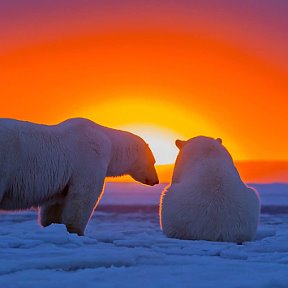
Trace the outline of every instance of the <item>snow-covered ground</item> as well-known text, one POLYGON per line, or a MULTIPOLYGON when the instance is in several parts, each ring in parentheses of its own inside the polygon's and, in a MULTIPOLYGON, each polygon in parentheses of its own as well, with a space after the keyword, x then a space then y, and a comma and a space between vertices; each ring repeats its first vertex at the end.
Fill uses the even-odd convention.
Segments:
POLYGON ((0 288, 25 287, 136 287, 274 287, 288 287, 288 185, 255 185, 261 195, 263 208, 256 240, 239 245, 231 243, 219 243, 204 241, 185 241, 166 238, 160 231, 157 210, 157 206, 163 185, 150 188, 136 184, 106 184, 106 191, 100 204, 89 224, 84 237, 68 234, 63 225, 52 225, 44 229, 37 224, 37 211, 0 213, 0 288))

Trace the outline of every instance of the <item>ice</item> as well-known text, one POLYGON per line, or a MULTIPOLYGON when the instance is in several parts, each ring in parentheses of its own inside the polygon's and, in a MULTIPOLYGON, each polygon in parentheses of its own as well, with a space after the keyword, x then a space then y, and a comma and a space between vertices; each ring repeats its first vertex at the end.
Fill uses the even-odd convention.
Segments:
MULTIPOLYGON (((101 205, 123 205, 123 203, 127 205, 158 205, 161 192, 168 184, 163 183, 152 187, 147 186, 134 183, 107 183, 106 186, 105 192, 101 200, 101 205)), ((255 188, 260 193, 262 206, 277 206, 288 207, 288 184, 275 183, 275 184, 253 184, 248 184, 248 185, 255 188)))
POLYGON ((216 287, 288 287, 288 213, 282 213, 286 203, 288 185, 272 185, 257 187, 264 198, 265 207, 274 207, 273 213, 262 213, 256 240, 241 244, 201 241, 188 241, 166 238, 160 230, 157 203, 163 185, 148 192, 148 187, 132 184, 112 185, 108 184, 103 200, 91 220, 83 237, 67 233, 65 225, 52 225, 44 229, 38 225, 37 211, 28 211, 5 213, 0 213, 0 256, 0 287, 6 288, 47 287, 108 287, 216 287))

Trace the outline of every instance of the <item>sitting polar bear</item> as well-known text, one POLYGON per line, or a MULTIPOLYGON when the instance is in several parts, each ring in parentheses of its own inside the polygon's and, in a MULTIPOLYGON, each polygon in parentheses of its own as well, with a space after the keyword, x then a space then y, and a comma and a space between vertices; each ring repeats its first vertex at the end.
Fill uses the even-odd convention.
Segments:
POLYGON ((172 184, 165 189, 162 193, 160 203, 160 222, 163 232, 169 237, 183 239, 203 240, 233 242, 239 243, 253 239, 256 233, 260 209, 259 198, 257 192, 251 188, 247 187, 241 180, 230 155, 223 145, 221 139, 215 139, 201 136, 185 141, 176 140, 176 145, 180 150, 177 157, 172 179, 172 184))
POLYGON ((101 197, 105 176, 111 176, 130 175, 137 181, 151 186, 159 183, 154 166, 155 160, 147 144, 139 137, 130 133, 101 126, 89 120, 81 118, 77 119, 71 119, 54 126, 48 126, 8 119, 0 119, 0 209, 9 210, 28 209, 32 207, 41 207, 40 216, 40 222, 44 227, 54 223, 62 223, 66 225, 68 231, 82 235, 89 220, 101 197))

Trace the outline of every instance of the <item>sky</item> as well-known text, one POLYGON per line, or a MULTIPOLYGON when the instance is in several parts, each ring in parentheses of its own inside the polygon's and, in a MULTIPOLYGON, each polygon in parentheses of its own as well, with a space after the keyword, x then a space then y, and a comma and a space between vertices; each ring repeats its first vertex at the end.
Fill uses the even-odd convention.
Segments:
POLYGON ((267 160, 288 161, 287 105, 288 93, 288 1, 251 1, 243 0, 159 1, 115 1, 75 1, 0 0, 0 95, 1 99, 0 116, 48 124, 55 124, 71 117, 86 117, 100 124, 137 133, 149 143, 159 164, 174 163, 177 152, 173 142, 178 138, 187 139, 200 135, 223 138, 223 143, 237 161, 267 160))

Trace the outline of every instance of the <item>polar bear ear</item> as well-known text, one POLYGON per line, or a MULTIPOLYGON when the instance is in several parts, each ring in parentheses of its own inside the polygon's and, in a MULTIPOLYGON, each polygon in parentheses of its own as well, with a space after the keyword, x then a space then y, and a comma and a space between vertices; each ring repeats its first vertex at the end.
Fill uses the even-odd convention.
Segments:
POLYGON ((180 151, 185 145, 187 141, 185 141, 177 139, 175 142, 175 144, 180 151))
POLYGON ((221 144, 222 144, 222 139, 220 138, 215 139, 221 144))

